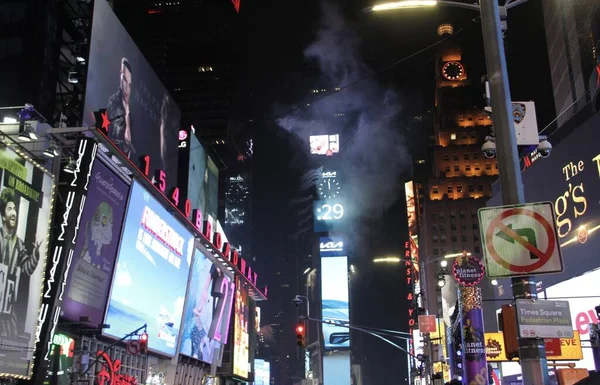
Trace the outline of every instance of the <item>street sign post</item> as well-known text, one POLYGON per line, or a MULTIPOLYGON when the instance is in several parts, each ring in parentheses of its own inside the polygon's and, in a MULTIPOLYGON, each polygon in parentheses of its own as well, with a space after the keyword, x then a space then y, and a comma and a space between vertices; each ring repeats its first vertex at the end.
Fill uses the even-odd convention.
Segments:
POLYGON ((563 271, 563 265, 557 236, 552 202, 542 202, 519 205, 483 208, 479 210, 479 221, 486 272, 489 278, 496 278, 558 273, 563 271))
POLYGON ((516 299, 516 306, 517 320, 519 332, 519 336, 523 338, 573 338, 573 330, 570 309, 568 301, 533 300, 529 299, 516 299))

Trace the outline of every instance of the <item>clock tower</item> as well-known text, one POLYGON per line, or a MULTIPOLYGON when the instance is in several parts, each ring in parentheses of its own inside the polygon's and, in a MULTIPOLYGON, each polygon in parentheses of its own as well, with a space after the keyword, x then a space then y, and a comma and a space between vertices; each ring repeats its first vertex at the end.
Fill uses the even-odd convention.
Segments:
MULTIPOLYGON (((443 288, 436 287, 436 276, 441 270, 440 261, 446 260, 450 267, 454 261, 451 256, 461 255, 465 251, 481 259, 481 242, 478 224, 478 209, 485 206, 487 198, 491 196, 491 185, 498 175, 496 160, 485 158, 480 150, 486 135, 490 134, 492 126, 491 118, 483 109, 483 87, 479 81, 481 75, 475 70, 470 70, 470 56, 467 61, 457 39, 450 39, 437 51, 435 65, 435 80, 434 121, 431 156, 427 181, 423 187, 420 204, 422 208, 419 253, 426 264, 426 305, 430 313, 444 319, 448 322, 456 303, 456 282, 451 276, 445 276, 445 284, 443 288)), ((438 35, 452 34, 453 28, 447 24, 438 27, 438 35)), ((482 55, 474 55, 476 60, 484 60, 482 55)))

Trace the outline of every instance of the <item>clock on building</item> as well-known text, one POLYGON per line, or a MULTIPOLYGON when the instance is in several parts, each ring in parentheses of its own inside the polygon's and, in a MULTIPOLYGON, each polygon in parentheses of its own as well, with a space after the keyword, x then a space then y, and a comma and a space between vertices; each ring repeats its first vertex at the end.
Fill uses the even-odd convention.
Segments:
POLYGON ((333 172, 323 172, 321 177, 317 185, 318 194, 321 199, 331 199, 339 196, 341 189, 340 183, 337 179, 337 174, 334 170, 333 172))
POLYGON ((462 64, 458 62, 448 62, 443 65, 442 70, 442 75, 448 80, 457 80, 461 78, 463 76, 464 72, 464 68, 462 64))

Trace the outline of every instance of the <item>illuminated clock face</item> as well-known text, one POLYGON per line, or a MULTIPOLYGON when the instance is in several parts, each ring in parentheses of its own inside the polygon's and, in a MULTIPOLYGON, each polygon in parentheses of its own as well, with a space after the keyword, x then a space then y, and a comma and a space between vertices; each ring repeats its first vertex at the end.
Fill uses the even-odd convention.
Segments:
POLYGON ((338 182, 336 178, 325 178, 321 179, 317 187, 319 195, 321 199, 331 199, 339 196, 341 189, 340 183, 338 182))
POLYGON ((463 76, 464 72, 464 68, 462 64, 458 62, 446 62, 442 68, 442 74, 446 79, 451 80, 457 80, 461 78, 463 76))

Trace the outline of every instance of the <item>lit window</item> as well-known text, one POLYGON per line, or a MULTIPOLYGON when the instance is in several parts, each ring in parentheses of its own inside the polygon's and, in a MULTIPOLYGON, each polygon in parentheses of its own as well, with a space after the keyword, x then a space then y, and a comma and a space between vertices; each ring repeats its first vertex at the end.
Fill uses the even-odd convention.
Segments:
POLYGON ((452 133, 450 137, 452 141, 453 140, 456 140, 456 134, 454 133, 452 133))
POLYGON ((420 164, 424 164, 425 162, 425 160, 424 159, 421 159, 417 160, 417 163, 420 164))

